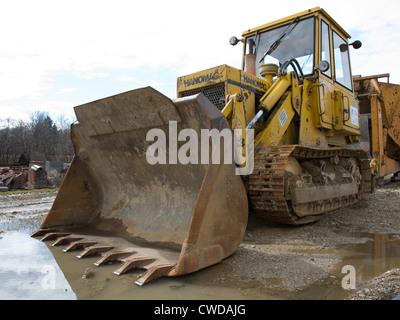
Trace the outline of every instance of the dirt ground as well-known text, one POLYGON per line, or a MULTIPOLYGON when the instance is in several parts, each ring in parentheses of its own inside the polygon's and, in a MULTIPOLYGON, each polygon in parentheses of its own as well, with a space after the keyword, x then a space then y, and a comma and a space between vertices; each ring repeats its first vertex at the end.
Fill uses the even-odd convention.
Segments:
MULTIPOLYGON (((211 278, 207 280, 210 285, 239 288, 244 292, 250 288, 254 292, 259 292, 261 299, 266 292, 276 294, 278 298, 302 299, 391 299, 400 293, 400 183, 396 182, 379 188, 371 195, 369 200, 325 215, 317 222, 310 225, 295 227, 266 223, 254 214, 250 214, 247 230, 243 241, 235 254, 223 261, 211 278), (356 272, 356 287, 351 290, 343 290, 344 265, 354 265, 356 272)), ((56 192, 18 194, 0 194, 0 235, 8 229, 37 228, 54 200, 56 192)))

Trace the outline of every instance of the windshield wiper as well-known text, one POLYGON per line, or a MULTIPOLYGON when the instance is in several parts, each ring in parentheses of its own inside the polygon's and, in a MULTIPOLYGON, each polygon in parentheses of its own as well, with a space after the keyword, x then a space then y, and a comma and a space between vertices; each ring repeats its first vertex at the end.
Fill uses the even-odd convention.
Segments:
POLYGON ((294 27, 290 29, 291 26, 299 21, 301 19, 298 17, 296 17, 288 26, 284 31, 278 38, 270 47, 264 54, 262 58, 259 62, 260 63, 263 61, 266 56, 271 54, 279 45, 283 39, 293 31, 297 25, 297 24, 293 26, 294 27))

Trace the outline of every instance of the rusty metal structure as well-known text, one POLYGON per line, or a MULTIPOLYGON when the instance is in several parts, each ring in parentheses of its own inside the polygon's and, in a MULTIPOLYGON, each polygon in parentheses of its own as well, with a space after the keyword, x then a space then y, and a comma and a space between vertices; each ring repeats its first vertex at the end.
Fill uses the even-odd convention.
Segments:
POLYGON ((363 76, 355 76, 353 79, 355 86, 355 91, 360 102, 360 114, 361 130, 360 145, 365 150, 369 152, 372 158, 371 162, 376 184, 383 184, 386 177, 396 178, 400 170, 400 85, 394 84, 389 82, 390 74, 379 74, 381 75, 363 76), (386 82, 378 80, 387 78, 386 82))
POLYGON ((17 169, 18 170, 4 169, 0 169, 0 180, 2 188, 2 191, 7 191, 11 189, 24 189, 26 185, 28 174, 27 170, 17 169))
POLYGON ((18 164, 14 164, 10 166, 3 166, 0 169, 0 181, 1 191, 18 190, 28 190, 48 188, 56 188, 60 186, 64 175, 64 170, 51 169, 46 170, 46 162, 50 167, 51 161, 42 162, 44 161, 31 161, 23 166, 18 164))

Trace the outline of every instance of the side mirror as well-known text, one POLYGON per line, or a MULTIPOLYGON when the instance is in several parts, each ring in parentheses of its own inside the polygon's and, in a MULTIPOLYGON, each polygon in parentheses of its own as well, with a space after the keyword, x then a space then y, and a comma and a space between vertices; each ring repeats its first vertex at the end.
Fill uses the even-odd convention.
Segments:
POLYGON ((348 44, 344 43, 339 46, 340 50, 340 52, 346 52, 348 49, 348 44))
POLYGON ((353 46, 353 48, 357 50, 357 49, 361 48, 362 44, 362 42, 358 40, 354 41, 353 43, 349 44, 344 43, 339 46, 341 52, 343 52, 347 51, 349 46, 353 46))
POLYGON ((355 41, 349 45, 352 45, 354 49, 358 49, 361 48, 362 44, 362 42, 358 40, 355 41))
POLYGON ((325 60, 322 60, 318 65, 317 69, 321 71, 321 72, 325 72, 329 70, 330 66, 329 62, 325 60))

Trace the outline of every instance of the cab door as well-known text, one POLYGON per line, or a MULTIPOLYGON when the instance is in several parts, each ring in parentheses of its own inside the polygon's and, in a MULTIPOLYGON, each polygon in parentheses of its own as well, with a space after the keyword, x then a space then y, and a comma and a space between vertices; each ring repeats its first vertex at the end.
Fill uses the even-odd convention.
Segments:
POLYGON ((334 59, 334 75, 335 81, 334 104, 335 121, 334 125, 334 129, 345 135, 359 135, 359 107, 358 102, 354 95, 349 52, 347 41, 337 32, 333 29, 332 33, 333 37, 334 59))

